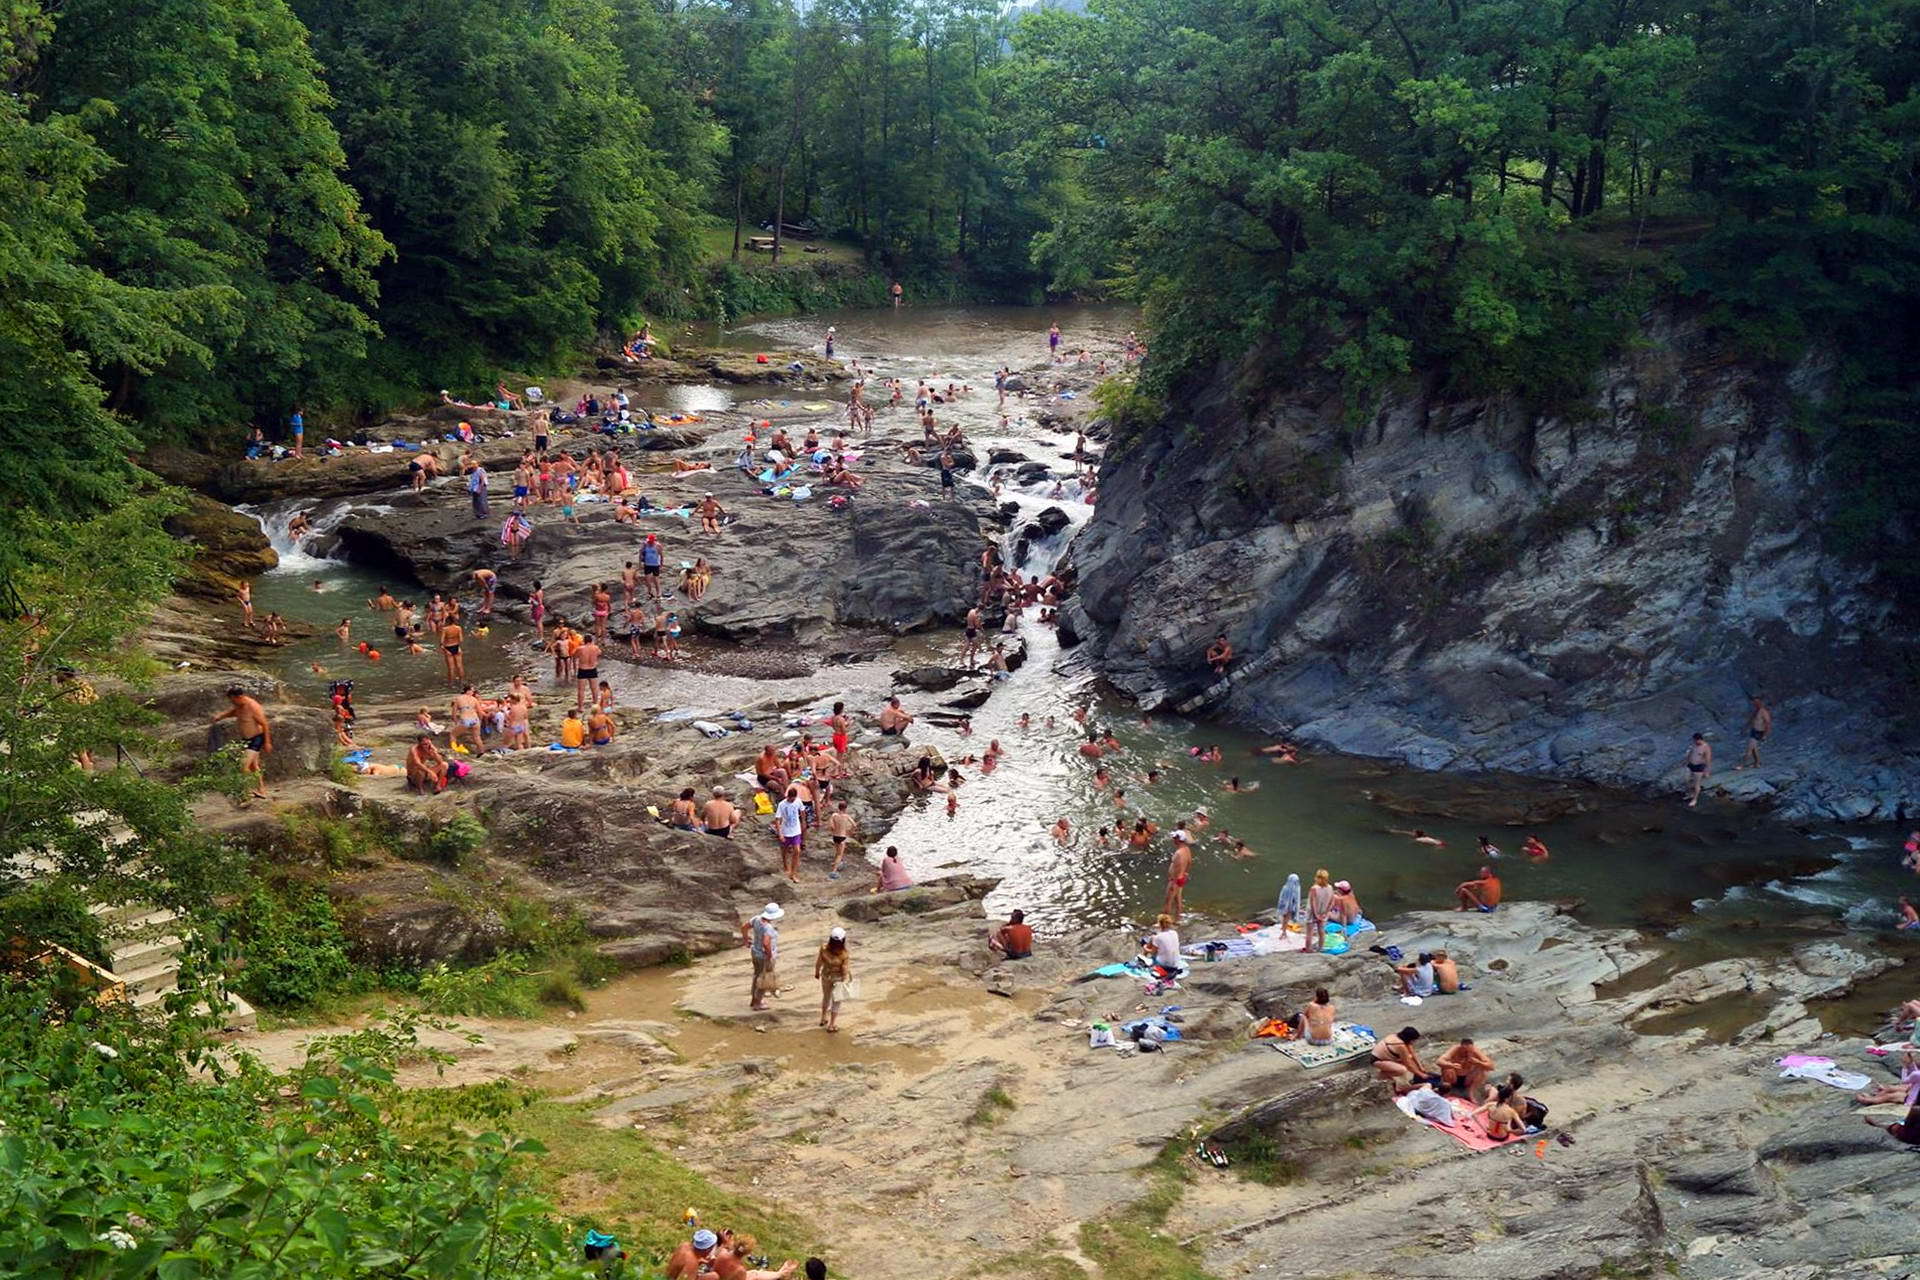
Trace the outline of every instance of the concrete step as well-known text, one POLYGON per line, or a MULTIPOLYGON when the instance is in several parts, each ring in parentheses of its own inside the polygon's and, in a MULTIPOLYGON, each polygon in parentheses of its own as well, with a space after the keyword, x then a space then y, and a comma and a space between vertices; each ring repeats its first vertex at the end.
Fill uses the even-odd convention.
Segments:
POLYGON ((147 904, 131 903, 117 906, 94 904, 90 910, 110 934, 122 936, 169 926, 180 918, 177 913, 165 908, 155 908, 147 904))
POLYGON ((115 970, 115 975, 125 984, 129 997, 134 998, 135 1007, 142 1007, 138 997, 147 995, 160 996, 177 989, 179 966, 175 958, 169 954, 130 971, 115 970))
POLYGON ((123 974, 131 970, 138 970, 167 959, 177 959, 186 944, 179 936, 168 933, 142 939, 130 939, 112 946, 110 953, 110 968, 117 974, 123 974))
MULTIPOLYGON (((252 1030, 257 1027, 258 1019, 256 1010, 238 994, 227 993, 227 1013, 222 1022, 222 1029, 230 1031, 252 1030)), ((158 1005, 172 991, 155 991, 133 996, 130 1001, 135 1010, 145 1010, 158 1005)), ((195 1004, 194 1012, 205 1013, 206 1005, 203 1001, 195 1004)))

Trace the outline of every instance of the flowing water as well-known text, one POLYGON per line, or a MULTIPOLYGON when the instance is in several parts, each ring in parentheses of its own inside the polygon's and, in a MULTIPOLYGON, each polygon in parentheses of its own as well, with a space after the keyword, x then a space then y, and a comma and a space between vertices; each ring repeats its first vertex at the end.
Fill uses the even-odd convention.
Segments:
MULTIPOLYGON (((912 735, 955 759, 998 739, 1008 754, 990 776, 969 768, 952 817, 939 796, 914 804, 888 833, 868 833, 875 850, 895 843, 917 877, 963 868, 1003 878, 992 908, 1024 907, 1039 923, 1132 925, 1158 909, 1168 849, 1164 837, 1145 853, 1102 846, 1097 833, 1147 814, 1167 829, 1203 808, 1211 820, 1198 848, 1188 905, 1231 918, 1269 907, 1284 876, 1324 868, 1351 881, 1370 917, 1453 904, 1452 887, 1482 864, 1475 837, 1487 835, 1508 854, 1501 862, 1509 898, 1583 899, 1583 919, 1658 931, 1696 959, 1786 946, 1822 931, 1891 932, 1895 898, 1912 880, 1898 866, 1902 833, 1891 828, 1800 829, 1710 798, 1690 813, 1674 798, 1648 801, 1593 791, 1588 812, 1519 829, 1437 817, 1395 817, 1378 799, 1393 796, 1405 812, 1444 813, 1464 789, 1486 789, 1488 780, 1408 772, 1365 760, 1313 755, 1289 767, 1250 754, 1266 740, 1213 723, 1139 713, 1104 696, 1099 681, 1059 647, 1052 630, 1027 617, 1018 624, 1028 659, 972 717, 971 736, 924 716, 912 735), (1093 764, 1078 753, 1077 706, 1123 741, 1106 791, 1092 786, 1093 764), (1522 835, 1535 833, 1553 849, 1550 861, 1533 866, 1517 854, 1522 835), (1447 841, 1440 850, 1415 844, 1389 830, 1421 826, 1447 841), (1254 856, 1236 861, 1218 834, 1245 839, 1254 856), (1190 748, 1219 745, 1221 764, 1196 761, 1190 748), (1046 830, 1064 815, 1074 836, 1061 845, 1046 830), (1236 775, 1259 789, 1234 793, 1223 786, 1236 775)), ((1044 376, 1033 393, 996 406, 992 371, 1044 361, 1048 324, 1061 324, 1064 350, 1118 363, 1119 343, 1139 317, 1114 307, 1006 308, 950 306, 773 319, 701 337, 740 349, 820 349, 828 324, 837 328, 837 356, 869 372, 870 403, 885 404, 884 378, 902 378, 910 407, 915 382, 970 384, 974 392, 937 409, 941 423, 960 422, 977 454, 1001 446, 1050 466, 1050 477, 1020 487, 1007 466, 982 470, 974 484, 1001 472, 1001 499, 1021 508, 1015 526, 1046 506, 1059 506, 1070 528, 1032 543, 1024 571, 1044 574, 1091 512, 1073 478, 1072 437, 1040 430, 1027 416, 1053 395, 1044 376)), ((446 695, 436 656, 389 655, 376 668, 333 638, 332 625, 351 616, 357 640, 372 623, 363 603, 382 584, 362 570, 314 556, 350 503, 335 503, 312 513, 318 531, 301 550, 285 544, 286 507, 257 512, 283 555, 282 567, 256 585, 257 606, 325 625, 322 636, 288 648, 283 665, 296 688, 319 685, 310 663, 347 670, 367 695, 410 696, 439 707, 446 695)), ((634 669, 622 701, 711 710, 770 696, 876 706, 895 667, 959 659, 958 632, 906 640, 895 661, 824 670, 811 678, 766 682, 634 669)), ((798 404, 755 387, 644 387, 638 402, 679 412, 798 404)), ((472 647, 469 670, 484 686, 535 660, 526 629, 500 622, 472 647)), ((881 414, 878 432, 917 436, 909 408, 881 414)), ((906 694, 909 710, 937 712, 939 694, 906 694)))

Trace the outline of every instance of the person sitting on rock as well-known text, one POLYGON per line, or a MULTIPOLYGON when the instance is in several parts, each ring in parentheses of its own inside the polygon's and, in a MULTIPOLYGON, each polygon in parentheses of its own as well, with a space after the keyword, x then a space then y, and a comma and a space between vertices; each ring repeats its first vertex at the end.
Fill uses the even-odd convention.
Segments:
POLYGON ((1218 678, 1225 675, 1227 666, 1234 656, 1233 648, 1224 633, 1216 636, 1215 640, 1206 649, 1204 659, 1218 678))
POLYGON ((1420 1060, 1414 1047, 1420 1038, 1419 1030, 1410 1026, 1381 1040, 1372 1047, 1371 1056, 1377 1078, 1388 1084, 1396 1096, 1421 1083, 1438 1084, 1440 1076, 1429 1070, 1420 1060))
POLYGON ((991 934, 988 941, 988 948, 1009 960, 1030 958, 1033 950, 1033 930, 1024 922, 1024 911, 1017 909, 1010 913, 1009 921, 991 934))
POLYGON ((1490 866, 1482 866, 1476 879, 1461 883, 1456 888, 1458 910, 1491 912, 1496 909, 1502 899, 1502 884, 1490 866))
POLYGON ((1443 1087, 1457 1089, 1470 1100, 1480 1099, 1486 1082, 1495 1066, 1493 1059, 1475 1045, 1471 1038, 1462 1038, 1458 1044, 1445 1051, 1437 1060, 1443 1087))
POLYGON ((423 733, 417 736, 415 744, 407 755, 406 776, 409 789, 425 794, 434 794, 444 790, 447 784, 447 763, 429 736, 423 733))
POLYGON ((1437 949, 1432 953, 1435 980, 1439 994, 1456 994, 1460 989, 1460 981, 1457 965, 1446 950, 1437 949))
POLYGON ((1414 964, 1395 966, 1398 994, 1423 998, 1433 995, 1437 992, 1437 984, 1434 972, 1434 959, 1431 953, 1420 952, 1414 964))

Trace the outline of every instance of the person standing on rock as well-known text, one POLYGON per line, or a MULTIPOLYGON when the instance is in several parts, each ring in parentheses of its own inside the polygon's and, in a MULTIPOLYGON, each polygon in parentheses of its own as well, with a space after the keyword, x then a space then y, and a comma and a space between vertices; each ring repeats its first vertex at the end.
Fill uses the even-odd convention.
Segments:
POLYGON ((1311 952, 1323 950, 1325 945, 1325 927, 1333 909, 1336 893, 1331 883, 1330 873, 1324 868, 1316 870, 1313 884, 1308 888, 1305 899, 1306 931, 1305 950, 1311 952))
POLYGON ((582 640, 575 652, 576 707, 583 711, 593 694, 594 683, 599 677, 598 664, 601 654, 601 646, 591 637, 582 640))
POLYGON ((271 725, 262 705, 245 691, 244 687, 236 684, 228 687, 225 695, 230 703, 229 709, 212 719, 211 724, 232 718, 244 743, 242 772, 256 775, 257 786, 252 795, 264 799, 268 797, 264 776, 263 755, 272 751, 271 725))
POLYGON ((303 457, 304 437, 304 416, 299 406, 294 406, 289 419, 289 423, 293 445, 292 456, 297 459, 303 457))
POLYGON ((1192 860, 1192 849, 1182 828, 1172 833, 1174 849, 1168 868, 1168 877, 1162 912, 1175 924, 1180 921, 1183 908, 1184 888, 1188 882, 1192 860))
POLYGON ((458 623, 449 618, 439 629, 438 638, 446 670, 446 677, 449 683, 465 679, 464 660, 462 652, 463 630, 458 623))
POLYGON ((488 494, 489 477, 484 465, 476 462, 468 475, 468 485, 474 517, 484 519, 489 517, 488 494))
POLYGON ((903 304, 903 296, 904 292, 902 284, 896 279, 892 284, 890 290, 893 306, 897 311, 903 304))
POLYGON ((1696 807, 1704 784, 1710 776, 1713 755, 1712 748, 1702 733, 1696 732, 1683 760, 1689 775, 1689 797, 1686 807, 1696 807))
POLYGON ((657 602, 661 599, 661 588, 660 577, 664 554, 656 534, 648 533, 645 538, 641 550, 642 573, 647 597, 657 602))
POLYGON ((250 582, 242 580, 237 591, 237 599, 243 615, 243 624, 250 630, 254 628, 254 609, 250 582))
POLYGON ((481 705, 474 685, 470 683, 463 686, 462 691, 452 699, 450 708, 453 725, 450 735, 450 745, 457 744, 463 736, 470 741, 473 753, 478 756, 483 749, 481 726, 481 705))
POLYGON ((784 917, 784 910, 776 903, 768 903, 761 913, 741 927, 744 944, 749 947, 753 967, 750 991, 750 1009, 764 1012, 766 996, 777 994, 778 921, 784 917))
POLYGON ((1746 748, 1742 763, 1735 766, 1735 771, 1760 765, 1760 746, 1770 733, 1772 725, 1772 714, 1762 698, 1756 695, 1752 697, 1746 748))
POLYGON ((639 584, 639 574, 632 559, 624 563, 621 575, 624 599, 624 608, 632 609, 639 584))
POLYGON ((822 999, 820 1025, 830 1033, 837 1032, 837 1020, 844 993, 853 976, 845 928, 834 927, 816 957, 815 976, 822 986, 822 999))
POLYGON ((1048 333, 1048 343, 1050 362, 1058 363, 1060 359, 1059 350, 1062 335, 1058 324, 1054 323, 1050 327, 1048 333))
POLYGON ((955 485, 954 476, 956 463, 951 450, 943 450, 938 459, 942 497, 955 497, 955 485))
POLYGON ((969 670, 973 669, 976 664, 979 647, 979 640, 982 623, 981 611, 977 606, 970 609, 965 616, 963 658, 969 670))
POLYGON ((498 582, 496 572, 486 568, 474 570, 472 575, 482 594, 480 613, 483 617, 490 615, 493 609, 498 582))
POLYGON ((804 851, 805 808, 799 797, 797 787, 789 786, 782 801, 775 807, 775 823, 781 849, 783 872, 792 883, 799 883, 798 875, 804 851))
POLYGON ((830 731, 833 750, 839 758, 843 770, 849 769, 852 762, 851 719, 846 712, 844 701, 836 701, 827 722, 830 731))

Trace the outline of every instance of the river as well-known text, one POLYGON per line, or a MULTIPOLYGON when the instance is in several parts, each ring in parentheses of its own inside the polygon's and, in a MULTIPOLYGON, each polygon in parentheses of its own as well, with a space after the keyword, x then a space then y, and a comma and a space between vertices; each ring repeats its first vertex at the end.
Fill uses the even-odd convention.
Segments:
MULTIPOLYGON (((1790 826, 1710 796, 1696 812, 1672 798, 1649 800, 1590 790, 1585 812, 1517 829, 1442 817, 1394 817, 1381 799, 1441 814, 1490 780, 1414 773, 1369 761, 1310 753, 1299 766, 1273 764, 1250 753, 1265 740, 1215 723, 1139 713, 1105 696, 1098 678, 1058 645, 1052 630, 1028 618, 1020 624, 1029 659, 973 717, 972 738, 925 723, 914 735, 956 758, 997 738, 1009 754, 989 777, 970 770, 954 816, 939 801, 910 809, 872 847, 896 844, 918 878, 964 868, 1003 879, 991 908, 1024 907, 1040 923, 1135 925, 1157 910, 1164 881, 1165 841, 1144 855, 1100 847, 1095 833, 1146 813, 1167 828, 1201 808, 1210 815, 1187 896, 1188 906, 1231 919, 1268 907, 1288 872, 1310 880, 1316 867, 1350 880, 1371 917, 1452 904, 1451 887, 1482 864, 1475 838, 1485 835, 1507 852, 1501 863, 1510 897, 1582 900, 1584 920, 1653 930, 1697 958, 1786 945, 1826 929, 1891 930, 1895 898, 1911 880, 1898 867, 1902 832, 1889 828, 1816 829, 1790 826), (1109 766, 1126 802, 1092 786, 1072 710, 1083 705, 1125 745, 1109 766), (1553 849, 1550 860, 1533 866, 1517 854, 1522 835, 1535 833, 1553 849), (1435 850, 1389 832, 1418 825, 1447 841, 1435 850), (1237 861, 1214 836, 1228 829, 1255 853, 1237 861), (1063 846, 1046 831, 1062 815, 1076 834, 1063 846), (1197 762, 1189 748, 1219 745, 1221 764, 1197 762), (1235 794, 1222 785, 1236 774, 1259 789, 1235 794)), ((975 393, 943 408, 982 456, 997 445, 1049 464, 1061 477, 1001 493, 1027 512, 1058 505, 1073 527, 1034 545, 1027 571, 1044 573, 1091 511, 1071 480, 1070 439, 1040 431, 1024 418, 1048 392, 1009 401, 1004 424, 991 387, 995 368, 1044 360, 1048 324, 1061 325, 1064 350, 1118 362, 1119 342, 1140 320, 1125 308, 935 306, 766 320, 696 337, 744 349, 819 349, 828 325, 836 327, 837 355, 882 378, 972 385, 975 393)), ((310 664, 346 659, 330 628, 344 616, 370 629, 363 601, 381 584, 360 569, 300 553, 285 540, 285 508, 258 512, 286 558, 256 588, 257 605, 326 626, 324 634, 287 650, 283 669, 298 688, 317 683, 310 664)), ((824 688, 817 678, 766 683, 637 671, 621 700, 660 708, 782 696, 845 696, 870 707, 885 693, 885 664, 830 669, 842 688, 824 688)), ((438 708, 446 696, 432 663, 352 664, 365 695, 416 697, 438 708)), ((524 628, 501 622, 470 648, 469 671, 483 681, 501 681, 518 666, 541 670, 524 628)), ((761 387, 643 387, 640 403, 687 412, 782 404, 761 387)), ((957 633, 903 640, 903 666, 958 659, 957 633)), ((341 516, 345 502, 313 513, 322 528, 341 516)), ((933 710, 936 695, 907 695, 909 709, 933 710)), ((1525 790, 1526 782, 1492 780, 1492 789, 1525 790)))

